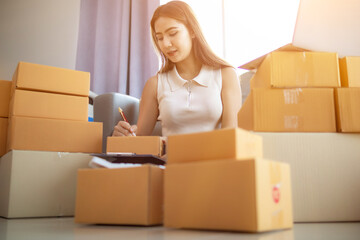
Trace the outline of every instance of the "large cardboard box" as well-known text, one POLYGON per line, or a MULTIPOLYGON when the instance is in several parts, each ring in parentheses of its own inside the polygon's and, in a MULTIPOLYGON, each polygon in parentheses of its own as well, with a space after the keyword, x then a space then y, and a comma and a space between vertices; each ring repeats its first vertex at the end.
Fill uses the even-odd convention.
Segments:
POLYGON ((336 108, 337 126, 339 132, 360 132, 360 88, 336 88, 335 91, 335 104, 336 108))
POLYGON ((100 169, 82 169, 78 171, 76 203, 75 222, 80 223, 115 224, 138 225, 156 225, 162 223, 163 211, 163 169, 157 166, 147 164, 141 166, 135 167, 111 169, 104 168, 100 169))
POLYGON ((165 150, 163 144, 161 137, 157 136, 131 136, 127 137, 107 137, 107 146, 106 151, 109 153, 126 153, 145 154, 149 154, 158 156, 162 156, 165 150))
POLYGON ((307 87, 340 87, 339 66, 337 53, 306 52, 296 52, 276 51, 267 55, 264 60, 258 68, 256 73, 250 81, 251 88, 284 88, 307 87))
POLYGON ((10 102, 10 116, 37 117, 43 118, 62 119, 69 120, 88 121, 88 97, 59 94, 42 92, 23 90, 16 89, 14 93, 10 102))
POLYGON ((213 131, 188 134, 173 135, 168 137, 167 152, 167 164, 199 161, 203 161, 232 158, 239 159, 245 159, 257 157, 262 157, 262 140, 257 136, 245 130, 237 128, 231 129, 221 129, 213 131))
POLYGON ((360 56, 356 57, 346 57, 339 59, 340 72, 341 86, 344 87, 360 87, 360 56))
POLYGON ((360 221, 360 154, 360 134, 326 133, 263 133, 257 132, 257 134, 263 138, 264 153, 264 157, 290 164, 291 169, 294 217, 294 222, 327 222, 350 221, 360 221))
POLYGON ((53 151, 66 152, 102 153, 102 123, 96 122, 89 122, 51 119, 22 117, 17 117, 15 116, 9 119, 10 123, 9 124, 7 144, 7 151, 16 149, 21 150, 53 151))
POLYGON ((4 118, 0 117, 0 157, 6 153, 6 144, 7 138, 8 122, 8 118, 4 118))
POLYGON ((10 94, 11 90, 11 81, 1 80, 0 81, 0 117, 8 117, 9 111, 10 94))
POLYGON ((73 216, 75 211, 76 179, 77 169, 82 168, 86 168, 91 158, 89 154, 74 153, 52 152, 30 151, 14 150, 9 152, 0 159, 0 216, 8 218, 41 217, 73 216))
POLYGON ((238 114, 238 126, 248 130, 270 132, 336 132, 336 123, 334 99, 334 90, 329 88, 299 88, 295 89, 252 89, 252 90, 238 114))
POLYGON ((291 228, 293 224, 292 213, 290 173, 290 169, 288 164, 259 159, 251 159, 242 161, 224 160, 201 162, 174 164, 168 165, 165 170, 164 181, 164 227, 238 231, 260 232, 278 229, 291 228))
POLYGON ((31 63, 23 62, 19 62, 16 70, 13 76, 13 88, 24 89, 38 91, 50 92, 84 96, 88 96, 90 88, 90 73, 68 69, 61 68, 31 63))

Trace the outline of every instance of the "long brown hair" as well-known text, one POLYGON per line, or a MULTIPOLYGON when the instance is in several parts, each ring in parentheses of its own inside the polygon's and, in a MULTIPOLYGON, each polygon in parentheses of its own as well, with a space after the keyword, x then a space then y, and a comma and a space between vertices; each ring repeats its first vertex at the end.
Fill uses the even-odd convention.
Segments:
POLYGON ((217 56, 211 49, 204 37, 200 26, 192 10, 189 5, 181 1, 171 1, 166 4, 159 6, 155 11, 151 20, 151 31, 152 39, 156 52, 160 56, 162 64, 161 68, 159 73, 166 72, 172 69, 174 65, 162 52, 157 42, 155 31, 155 23, 158 18, 163 17, 168 17, 176 20, 180 22, 185 25, 190 33, 194 33, 195 38, 193 40, 193 48, 195 55, 203 64, 216 68, 216 69, 224 67, 233 67, 222 59, 217 56))

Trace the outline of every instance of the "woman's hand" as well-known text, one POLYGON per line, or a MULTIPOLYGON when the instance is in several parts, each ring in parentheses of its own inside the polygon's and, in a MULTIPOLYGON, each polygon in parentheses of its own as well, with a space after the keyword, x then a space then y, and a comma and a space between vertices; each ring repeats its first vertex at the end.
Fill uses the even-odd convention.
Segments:
POLYGON ((114 130, 112 136, 133 136, 135 135, 137 130, 137 126, 136 125, 132 125, 132 126, 127 122, 123 121, 119 121, 117 125, 114 128, 114 130))

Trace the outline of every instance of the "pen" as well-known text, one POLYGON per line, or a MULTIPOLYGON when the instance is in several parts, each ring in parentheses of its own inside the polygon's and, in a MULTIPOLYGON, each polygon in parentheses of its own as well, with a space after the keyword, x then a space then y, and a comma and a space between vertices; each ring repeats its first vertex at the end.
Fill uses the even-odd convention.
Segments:
MULTIPOLYGON (((118 106, 118 110, 120 114, 125 122, 129 123, 124 114, 121 108, 119 107, 118 106)), ((135 136, 137 135, 133 132, 132 132, 131 128, 130 130, 131 134, 134 136, 135 136)))

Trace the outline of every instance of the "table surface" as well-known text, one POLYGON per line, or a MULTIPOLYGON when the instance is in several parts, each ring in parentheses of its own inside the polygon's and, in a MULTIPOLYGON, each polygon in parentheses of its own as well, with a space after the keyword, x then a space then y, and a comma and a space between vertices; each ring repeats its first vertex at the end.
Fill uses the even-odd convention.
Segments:
POLYGON ((236 232, 214 231, 187 230, 166 228, 162 226, 143 227, 133 226, 101 225, 87 225, 74 223, 74 219, 70 217, 62 217, 60 218, 40 218, 18 219, 10 219, 0 218, 0 239, 3 240, 36 240, 40 240, 44 239, 48 240, 57 239, 65 240, 69 239, 76 240, 83 239, 89 240, 94 239, 99 240, 108 240, 114 239, 118 240, 125 239, 138 239, 163 240, 172 239, 176 240, 189 239, 200 239, 204 240, 209 239, 233 239, 240 240, 244 239, 251 240, 266 240, 279 239, 290 240, 294 239, 299 240, 321 239, 328 240, 336 239, 347 240, 360 240, 360 222, 334 223, 295 223, 293 229, 261 233, 244 233, 236 232))

